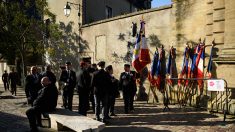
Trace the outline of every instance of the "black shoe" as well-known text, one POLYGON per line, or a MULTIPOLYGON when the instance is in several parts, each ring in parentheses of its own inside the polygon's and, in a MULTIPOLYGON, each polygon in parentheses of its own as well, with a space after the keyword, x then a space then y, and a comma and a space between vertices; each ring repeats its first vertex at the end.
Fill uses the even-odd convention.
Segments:
POLYGON ((37 126, 43 128, 43 125, 41 124, 37 124, 37 126))
POLYGON ((31 127, 30 132, 39 132, 38 128, 32 128, 31 127))
POLYGON ((68 107, 63 105, 62 104, 61 108, 68 109, 68 107))
POLYGON ((101 118, 97 117, 96 116, 95 120, 100 121, 101 121, 101 118))
POLYGON ((113 119, 109 116, 107 116, 106 119, 113 119))
POLYGON ((134 113, 134 110, 130 110, 131 113, 134 113))
POLYGON ((116 114, 112 113, 111 112, 110 116, 118 116, 116 114))
POLYGON ((100 121, 106 124, 108 124, 108 121, 105 119, 103 119, 100 121))

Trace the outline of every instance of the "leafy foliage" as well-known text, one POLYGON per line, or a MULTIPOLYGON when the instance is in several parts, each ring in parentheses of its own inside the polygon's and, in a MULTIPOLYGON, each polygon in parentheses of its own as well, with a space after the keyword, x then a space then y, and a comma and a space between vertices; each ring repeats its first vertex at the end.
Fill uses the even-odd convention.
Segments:
POLYGON ((45 21, 43 20, 44 16, 48 16, 54 23, 55 21, 55 15, 49 11, 46 0, 9 0, 3 1, 1 0, 0 3, 0 57, 8 62, 8 64, 14 65, 16 58, 20 58, 21 69, 23 69, 22 73, 26 74, 26 66, 33 65, 38 65, 42 64, 42 54, 44 54, 45 33, 46 29, 45 21))

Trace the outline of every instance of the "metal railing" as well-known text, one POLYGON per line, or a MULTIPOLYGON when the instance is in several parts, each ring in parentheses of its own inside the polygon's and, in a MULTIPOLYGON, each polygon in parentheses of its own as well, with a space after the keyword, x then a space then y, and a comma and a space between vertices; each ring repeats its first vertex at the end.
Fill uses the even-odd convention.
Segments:
MULTIPOLYGON (((228 112, 228 92, 227 81, 225 79, 221 78, 170 78, 165 80, 166 84, 168 87, 167 89, 166 85, 163 92, 163 103, 165 107, 163 110, 164 112, 166 109, 170 110, 168 104, 170 104, 170 100, 171 102, 174 101, 169 99, 168 95, 169 97, 169 90, 171 90, 174 86, 169 86, 171 85, 167 83, 167 80, 184 81, 185 81, 184 84, 186 81, 190 81, 190 84, 187 86, 183 84, 183 89, 187 90, 193 90, 193 86, 196 86, 196 89, 194 90, 199 90, 198 85, 193 85, 197 82, 196 81, 200 80, 204 81, 209 80, 223 80, 225 84, 225 91, 223 91, 222 92, 223 94, 221 94, 221 105, 223 108, 222 103, 223 105, 225 102, 225 106, 222 110, 224 115, 224 122, 226 119, 226 115, 228 112), (222 99, 224 95, 224 92, 225 92, 226 96, 224 100, 222 99), (191 86, 191 89, 190 88, 191 86)), ((189 99, 186 94, 190 94, 188 93, 186 93, 188 91, 185 91, 185 95, 184 96, 186 97, 182 97, 180 100, 179 93, 180 95, 179 87, 181 86, 177 85, 177 101, 179 102, 176 102, 180 105, 180 109, 182 106, 186 106, 187 103, 189 99)), ((206 95, 208 95, 208 91, 206 87, 206 92, 204 95, 201 91, 200 94, 197 96, 206 95)), ((198 91, 195 91, 191 91, 194 97, 195 94, 196 96, 196 92, 197 92, 198 95, 198 91)), ((211 112, 213 109, 213 107, 212 98, 211 97, 211 112)), ((217 104, 217 97, 218 93, 217 91, 216 98, 216 106, 217 104)), ((190 101, 190 106, 191 104, 191 99, 190 101)), ((212 97, 212 93, 211 91, 211 96, 212 97)), ((170 91, 170 95, 171 95, 171 91, 170 91)), ((176 104, 175 100, 174 103, 175 104, 176 104)), ((202 89, 203 91, 203 88, 202 89)), ((200 100, 199 101, 200 103, 200 100)), ((218 110, 217 111, 218 113, 218 110)))

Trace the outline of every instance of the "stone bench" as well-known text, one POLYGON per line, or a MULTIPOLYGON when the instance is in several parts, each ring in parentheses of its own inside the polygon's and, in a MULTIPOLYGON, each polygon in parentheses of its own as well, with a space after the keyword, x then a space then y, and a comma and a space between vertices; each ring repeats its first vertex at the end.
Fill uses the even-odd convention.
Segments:
POLYGON ((94 120, 88 117, 84 116, 72 111, 70 111, 66 109, 57 108, 56 111, 55 111, 51 113, 44 113, 43 116, 49 118, 49 126, 53 129, 58 130, 56 131, 61 131, 65 130, 65 128, 70 129, 74 131, 81 132, 97 132, 101 130, 105 127, 105 124, 101 122, 94 120))

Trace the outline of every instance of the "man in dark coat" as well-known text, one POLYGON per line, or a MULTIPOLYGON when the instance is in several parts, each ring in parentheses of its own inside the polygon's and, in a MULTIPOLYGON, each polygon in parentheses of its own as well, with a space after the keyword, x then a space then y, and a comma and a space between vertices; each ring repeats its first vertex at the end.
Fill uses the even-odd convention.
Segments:
POLYGON ((41 78, 42 78, 40 74, 38 73, 37 68, 36 66, 32 66, 31 68, 31 72, 30 75, 27 75, 26 80, 25 91, 28 103, 29 104, 31 104, 32 105, 34 100, 37 98, 38 94, 38 92, 42 87, 40 83, 41 78))
POLYGON ((57 88, 53 85, 51 85, 51 83, 48 77, 43 77, 41 81, 43 88, 39 91, 38 96, 34 101, 33 104, 33 106, 26 111, 26 114, 28 118, 30 124, 31 132, 38 132, 37 125, 42 126, 41 121, 41 114, 45 112, 51 112, 55 110, 57 104, 58 94, 57 88))
POLYGON ((52 71, 51 70, 51 65, 47 65, 46 68, 46 70, 43 74, 42 72, 42 77, 48 77, 51 82, 51 84, 56 86, 56 77, 52 71))
POLYGON ((80 65, 81 69, 78 74, 78 83, 77 90, 79 97, 79 106, 78 108, 79 114, 86 116, 87 114, 87 112, 89 108, 89 97, 91 82, 91 77, 87 69, 88 68, 88 64, 86 62, 82 61, 81 63, 80 61, 80 65))
POLYGON ((63 103, 63 107, 72 111, 72 103, 73 99, 74 89, 76 85, 76 73, 72 70, 71 69, 71 62, 66 62, 66 70, 62 71, 60 78, 60 80, 63 84, 64 82, 64 86, 62 90, 63 91, 62 95, 63 103))
POLYGON ((106 62, 102 61, 98 63, 98 65, 100 68, 99 70, 94 73, 93 82, 94 89, 95 105, 95 110, 96 120, 101 121, 105 123, 106 123, 108 116, 107 106, 108 98, 108 89, 111 84, 111 79, 109 74, 104 70, 105 64, 105 63, 106 62), (102 104, 102 121, 100 118, 100 104, 102 104))
POLYGON ((136 84, 136 72, 134 71, 130 71, 130 66, 129 64, 125 64, 124 67, 125 72, 121 73, 120 78, 120 88, 121 88, 123 92, 124 104, 124 109, 126 114, 129 113, 129 110, 132 111, 134 110, 133 101, 134 101, 134 97, 136 93, 137 89, 136 84))
MULTIPOLYGON (((93 94, 94 90, 94 88, 91 84, 90 96, 89 94, 89 99, 91 103, 93 112, 95 113, 95 106, 94 93, 93 94)), ((94 75, 95 72, 98 71, 97 65, 94 63, 91 65, 89 65, 88 70, 89 73, 91 77, 91 83, 93 79, 92 79, 94 75)))
POLYGON ((13 70, 9 73, 9 77, 8 80, 9 78, 9 83, 11 87, 11 92, 13 96, 14 93, 16 97, 16 85, 18 81, 18 76, 17 72, 14 71, 14 68, 11 69, 13 70))
POLYGON ((118 85, 119 81, 113 76, 113 70, 112 65, 110 65, 105 68, 105 69, 109 74, 112 82, 110 87, 109 88, 108 106, 108 111, 110 114, 110 116, 116 116, 114 112, 115 99, 119 96, 118 86, 119 84, 118 85))
POLYGON ((8 76, 8 74, 6 70, 5 70, 3 75, 2 76, 2 80, 4 84, 5 91, 9 90, 8 76))

